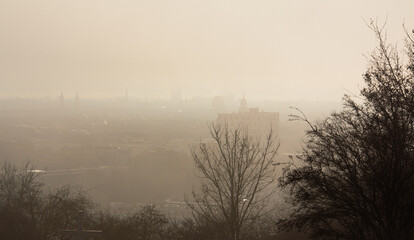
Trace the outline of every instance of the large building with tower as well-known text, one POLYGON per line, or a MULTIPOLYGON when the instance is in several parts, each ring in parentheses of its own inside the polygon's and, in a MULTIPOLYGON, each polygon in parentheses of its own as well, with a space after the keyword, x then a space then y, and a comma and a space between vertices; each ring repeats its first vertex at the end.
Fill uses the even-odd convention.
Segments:
POLYGON ((279 125, 279 112, 267 112, 261 111, 257 108, 247 108, 247 101, 243 95, 240 104, 239 111, 235 113, 218 113, 218 122, 222 123, 226 123, 231 128, 240 127, 248 131, 248 134, 252 136, 266 136, 270 131, 272 129, 274 135, 278 135, 279 125))

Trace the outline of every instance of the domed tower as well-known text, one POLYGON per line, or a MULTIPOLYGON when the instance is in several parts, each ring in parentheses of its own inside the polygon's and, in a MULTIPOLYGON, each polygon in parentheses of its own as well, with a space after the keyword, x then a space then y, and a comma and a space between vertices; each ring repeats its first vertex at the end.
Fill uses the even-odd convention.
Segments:
POLYGON ((248 112, 247 103, 247 102, 244 95, 243 94, 243 98, 242 98, 240 103, 239 112, 248 112))

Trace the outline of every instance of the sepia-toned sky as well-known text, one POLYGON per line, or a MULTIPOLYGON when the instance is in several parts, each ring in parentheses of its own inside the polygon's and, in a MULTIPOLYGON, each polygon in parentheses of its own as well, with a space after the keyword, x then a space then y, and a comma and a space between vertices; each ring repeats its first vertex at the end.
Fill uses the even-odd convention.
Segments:
POLYGON ((184 97, 221 95, 232 94, 237 97, 243 94, 253 99, 296 100, 339 100, 346 91, 356 92, 362 81, 361 76, 367 64, 363 54, 369 55, 376 43, 374 35, 367 27, 363 19, 377 18, 381 24, 388 18, 387 25, 389 40, 403 47, 403 22, 410 29, 414 29, 414 0, 377 1, 286 0, 107 0, 0 0, 0 97, 56 97, 62 90, 66 97, 78 93, 84 97, 111 97, 122 96, 127 89, 130 96, 145 97, 169 97, 171 91, 180 89, 184 97))

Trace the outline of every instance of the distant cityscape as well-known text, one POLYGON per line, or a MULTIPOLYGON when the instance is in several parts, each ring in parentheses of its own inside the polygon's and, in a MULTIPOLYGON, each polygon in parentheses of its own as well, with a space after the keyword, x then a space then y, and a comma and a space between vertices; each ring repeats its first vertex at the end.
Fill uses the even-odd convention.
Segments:
POLYGON ((242 122, 254 132, 262 132, 272 127, 282 143, 279 158, 286 158, 287 153, 299 151, 305 127, 302 123, 289 121, 288 114, 293 113, 288 104, 302 105, 311 114, 317 115, 331 110, 336 106, 332 103, 318 104, 326 108, 314 109, 311 103, 267 102, 249 102, 249 106, 256 106, 249 109, 246 97, 234 100, 230 97, 218 96, 211 98, 198 98, 184 101, 179 93, 173 93, 170 100, 148 101, 131 99, 126 91, 124 98, 108 100, 84 99, 78 94, 71 98, 61 93, 58 99, 0 99, 0 160, 23 164, 28 161, 34 162, 41 172, 41 179, 50 187, 62 186, 66 184, 79 185, 101 203, 114 208, 121 209, 142 204, 153 203, 175 209, 181 204, 173 204, 169 202, 182 202, 185 194, 190 192, 195 182, 193 171, 193 164, 189 151, 192 146, 209 137, 208 124, 214 121, 226 121, 232 124, 242 122), (157 176, 151 173, 157 170, 157 176))

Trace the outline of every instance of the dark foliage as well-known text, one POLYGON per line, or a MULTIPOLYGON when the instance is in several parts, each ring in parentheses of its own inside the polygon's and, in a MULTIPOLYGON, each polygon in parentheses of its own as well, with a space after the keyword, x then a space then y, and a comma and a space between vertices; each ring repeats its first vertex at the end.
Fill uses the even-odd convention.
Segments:
POLYGON ((29 164, 22 168, 17 168, 7 163, 0 166, 0 235, 2 240, 22 240, 31 239, 35 240, 52 239, 62 239, 57 234, 58 229, 75 228, 76 224, 76 215, 77 211, 93 208, 92 204, 88 197, 81 191, 76 191, 69 187, 63 187, 56 190, 47 192, 38 180, 38 175, 29 164))
POLYGON ((169 232, 169 220, 152 205, 148 205, 141 208, 137 213, 124 217, 106 212, 101 213, 95 220, 95 224, 94 228, 104 230, 103 235, 103 239, 138 240, 150 240, 165 239, 169 232))
POLYGON ((373 53, 370 59, 370 65, 363 77, 366 84, 357 100, 345 95, 343 110, 332 114, 322 122, 312 125, 303 114, 295 117, 309 123, 310 129, 307 133, 308 138, 301 159, 302 165, 292 165, 286 168, 280 184, 291 191, 292 201, 296 209, 290 217, 278 223, 284 229, 298 228, 308 232, 315 239, 412 239, 414 235, 414 79, 414 46, 413 35, 407 34, 407 50, 405 54, 408 58, 403 61, 397 49, 386 43, 386 34, 375 24, 370 24, 378 39, 378 47, 373 53))
MULTIPOLYGON (((74 237, 58 235, 58 230, 65 229, 77 229, 78 211, 84 211, 84 229, 98 229, 103 231, 102 236, 95 239, 143 240, 223 240, 223 235, 209 219, 202 216, 180 220, 169 219, 152 205, 142 207, 138 212, 125 216, 110 213, 106 211, 100 211, 87 195, 80 191, 67 186, 51 191, 46 191, 45 187, 38 181, 38 174, 28 165, 22 168, 17 168, 8 164, 3 164, 0 170, 0 240, 11 240, 68 240, 74 237)), ((275 238, 275 221, 270 218, 255 218, 255 220, 247 222, 248 227, 244 228, 243 239, 250 240, 265 240, 275 238)), ((288 237, 279 239, 292 239, 288 237)))

